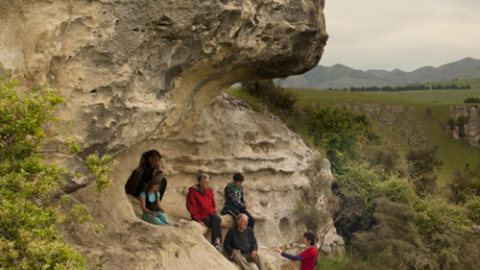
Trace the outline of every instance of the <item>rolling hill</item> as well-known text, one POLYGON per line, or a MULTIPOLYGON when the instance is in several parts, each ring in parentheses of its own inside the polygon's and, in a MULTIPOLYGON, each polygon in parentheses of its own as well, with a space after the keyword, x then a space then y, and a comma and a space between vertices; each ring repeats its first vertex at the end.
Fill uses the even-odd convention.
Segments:
POLYGON ((315 68, 301 75, 293 76, 287 78, 283 80, 277 80, 277 83, 285 87, 296 88, 319 89, 341 89, 353 87, 384 86, 397 86, 415 83, 442 82, 458 79, 480 78, 480 60, 472 58, 464 58, 464 59, 437 67, 425 66, 411 72, 407 72, 397 69, 391 71, 381 70, 368 70, 366 71, 358 70, 339 64, 329 67, 319 65, 315 68))

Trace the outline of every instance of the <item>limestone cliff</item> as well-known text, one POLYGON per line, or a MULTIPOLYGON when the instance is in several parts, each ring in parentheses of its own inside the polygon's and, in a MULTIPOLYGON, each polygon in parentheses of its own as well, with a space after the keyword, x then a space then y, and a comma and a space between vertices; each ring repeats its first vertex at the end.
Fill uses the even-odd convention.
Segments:
MULTIPOLYGON (((157 147, 165 156, 163 167, 170 183, 164 203, 168 213, 173 219, 188 218, 184 205, 185 189, 193 183, 193 176, 200 170, 212 174, 212 182, 220 208, 222 201, 221 190, 234 171, 244 172, 247 177, 247 198, 256 204, 254 212, 259 221, 256 231, 263 248, 275 243, 290 242, 300 235, 292 212, 301 188, 308 187, 308 171, 314 155, 297 136, 271 115, 255 113, 242 103, 224 96, 214 99, 234 82, 258 78, 280 77, 301 73, 315 66, 320 59, 327 38, 323 14, 323 0, 220 0, 214 1, 114 0, 37 0, 2 0, 0 4, 0 72, 11 72, 24 83, 25 90, 31 85, 47 83, 58 90, 68 101, 58 112, 59 116, 71 122, 70 134, 76 134, 87 154, 96 151, 114 156, 112 177, 114 187, 101 194, 96 194, 86 179, 73 179, 87 186, 74 192, 72 196, 90 206, 96 219, 107 226, 99 236, 88 227, 66 228, 65 235, 79 250, 98 259, 107 269, 193 269, 235 269, 233 265, 210 246, 198 224, 189 221, 178 227, 155 227, 140 220, 122 187, 143 151, 157 147)), ((280 260, 264 249, 264 256, 269 258, 271 270, 279 266, 280 260)), ((327 182, 332 180, 326 160, 321 173, 327 182)), ((75 170, 75 162, 59 158, 75 170)))
POLYGON ((129 0, 92 0, 54 1, 3 0, 0 4, 1 23, 0 68, 4 71, 11 71, 30 84, 47 82, 61 91, 69 102, 62 110, 62 116, 72 120, 75 134, 79 135, 87 152, 98 151, 115 154, 144 139, 155 130, 163 137, 169 137, 191 123, 201 110, 224 89, 237 81, 259 77, 278 77, 301 73, 315 66, 320 59, 327 37, 324 26, 322 0, 289 1, 285 0, 224 0, 206 1, 178 0, 174 1, 154 0, 133 1, 129 0))
POLYGON ((478 149, 480 148, 480 109, 476 106, 455 106, 450 108, 451 114, 453 119, 457 122, 460 117, 463 117, 467 121, 460 125, 455 125, 452 131, 454 138, 458 139, 462 139, 470 145, 478 149))

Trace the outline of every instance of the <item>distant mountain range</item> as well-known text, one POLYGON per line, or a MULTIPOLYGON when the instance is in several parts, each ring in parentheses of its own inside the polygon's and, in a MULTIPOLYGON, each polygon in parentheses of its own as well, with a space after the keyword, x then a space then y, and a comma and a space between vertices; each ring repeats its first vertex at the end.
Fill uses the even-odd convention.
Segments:
POLYGON ((285 87, 320 89, 341 89, 353 87, 384 86, 396 86, 416 83, 439 82, 448 81, 456 79, 480 78, 480 60, 470 58, 466 58, 459 61, 447 64, 437 67, 426 66, 415 70, 411 72, 407 72, 397 69, 392 71, 380 70, 369 70, 365 71, 353 69, 344 65, 339 64, 329 67, 319 65, 315 68, 301 75, 293 76, 287 78, 283 80, 277 80, 278 83, 285 87))

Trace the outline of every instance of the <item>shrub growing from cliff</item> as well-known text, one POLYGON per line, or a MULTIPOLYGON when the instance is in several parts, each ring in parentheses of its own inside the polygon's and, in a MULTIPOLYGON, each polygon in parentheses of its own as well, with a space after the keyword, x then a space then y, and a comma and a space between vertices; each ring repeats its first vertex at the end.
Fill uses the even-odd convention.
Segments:
POLYGON ((280 116, 284 120, 294 115, 296 112, 295 104, 296 104, 298 100, 295 94, 291 91, 278 87, 274 84, 273 80, 255 80, 257 81, 242 82, 242 91, 243 91, 255 97, 260 98, 263 103, 268 106, 270 110, 271 110, 280 116))
MULTIPOLYGON (((0 266, 9 269, 85 269, 85 261, 82 255, 76 252, 63 241, 58 230, 58 226, 70 221, 83 222, 91 220, 87 207, 75 203, 67 212, 61 210, 63 205, 70 203, 69 197, 61 192, 58 185, 66 175, 71 175, 72 173, 53 164, 45 164, 43 157, 44 149, 44 144, 48 136, 43 126, 52 121, 58 121, 53 115, 54 108, 65 101, 55 93, 55 91, 46 87, 39 87, 21 94, 15 89, 19 82, 3 78, 0 82, 0 266)), ((105 179, 105 164, 101 163, 102 159, 91 157, 97 161, 92 163, 101 171, 94 177, 101 177, 103 186, 109 181, 105 179)))

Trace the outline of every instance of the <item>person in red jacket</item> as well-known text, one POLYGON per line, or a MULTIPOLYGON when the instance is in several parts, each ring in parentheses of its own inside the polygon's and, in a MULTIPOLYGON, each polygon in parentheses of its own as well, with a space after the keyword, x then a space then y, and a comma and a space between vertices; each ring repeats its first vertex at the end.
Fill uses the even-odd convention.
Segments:
POLYGON ((193 219, 200 223, 202 226, 210 228, 212 229, 211 238, 211 244, 220 252, 222 252, 221 245, 222 236, 221 227, 221 219, 216 213, 214 197, 212 189, 209 189, 210 179, 208 174, 202 173, 197 178, 198 184, 190 187, 187 196, 187 208, 193 219))
POLYGON ((317 262, 317 258, 318 254, 316 246, 317 238, 314 234, 310 232, 306 232, 303 236, 304 236, 304 243, 307 248, 301 253, 297 255, 293 255, 282 251, 278 246, 275 246, 275 250, 279 253, 284 257, 293 261, 301 261, 301 265, 300 270, 314 270, 317 262))

